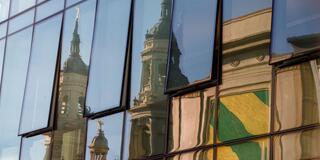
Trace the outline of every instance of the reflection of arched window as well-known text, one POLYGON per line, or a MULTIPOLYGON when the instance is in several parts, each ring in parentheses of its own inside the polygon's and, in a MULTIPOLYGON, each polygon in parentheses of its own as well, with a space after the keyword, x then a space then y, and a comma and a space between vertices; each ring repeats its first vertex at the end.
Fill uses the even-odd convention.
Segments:
POLYGON ((78 116, 81 117, 83 116, 84 106, 84 97, 82 96, 78 98, 78 105, 77 103, 78 110, 78 116))
POLYGON ((63 98, 61 108, 61 114, 66 114, 68 109, 69 98, 66 94, 63 98))

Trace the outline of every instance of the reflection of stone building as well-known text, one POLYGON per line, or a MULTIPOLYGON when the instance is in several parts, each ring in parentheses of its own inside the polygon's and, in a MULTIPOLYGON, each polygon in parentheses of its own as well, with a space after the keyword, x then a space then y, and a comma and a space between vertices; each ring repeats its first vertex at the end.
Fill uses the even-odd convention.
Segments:
POLYGON ((170 4, 168 0, 164 0, 161 5, 162 5, 161 16, 159 22, 157 23, 149 30, 145 36, 144 48, 141 54, 142 71, 141 77, 140 92, 134 100, 132 109, 129 111, 132 117, 131 121, 132 123, 130 143, 130 152, 129 159, 135 159, 143 156, 154 155, 152 154, 162 153, 164 148, 163 141, 165 134, 165 130, 167 98, 163 93, 164 91, 164 86, 166 71, 167 50, 168 42, 170 19, 169 21, 170 4))
POLYGON ((107 155, 109 150, 108 143, 108 142, 104 134, 104 132, 102 128, 103 124, 103 121, 99 120, 96 122, 98 123, 97 134, 92 140, 91 144, 89 145, 90 153, 90 160, 107 160, 107 155))
POLYGON ((73 34, 73 38, 71 42, 70 53, 71 53, 65 62, 63 68, 60 73, 59 92, 58 113, 57 126, 57 131, 54 132, 54 140, 53 159, 61 160, 83 160, 85 139, 85 120, 82 116, 87 80, 88 67, 83 61, 80 55, 80 37, 78 31, 79 20, 77 15, 77 17, 73 34))

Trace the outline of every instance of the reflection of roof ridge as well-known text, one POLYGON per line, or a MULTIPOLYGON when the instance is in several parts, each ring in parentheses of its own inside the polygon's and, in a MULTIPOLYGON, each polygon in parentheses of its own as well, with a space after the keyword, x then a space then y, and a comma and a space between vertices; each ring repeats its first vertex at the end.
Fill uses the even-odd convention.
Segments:
POLYGON ((262 14, 269 12, 272 12, 272 8, 270 6, 269 8, 261 9, 263 10, 258 10, 254 12, 241 16, 228 20, 223 23, 223 25, 225 25, 239 21, 241 21, 245 19, 246 19, 262 14))

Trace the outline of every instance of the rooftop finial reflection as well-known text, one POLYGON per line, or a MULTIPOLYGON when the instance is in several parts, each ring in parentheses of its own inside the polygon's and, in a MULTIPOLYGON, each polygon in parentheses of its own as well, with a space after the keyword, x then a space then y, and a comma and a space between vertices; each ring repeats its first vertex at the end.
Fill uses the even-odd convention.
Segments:
POLYGON ((102 129, 104 124, 102 120, 97 120, 97 135, 93 138, 92 142, 89 146, 90 152, 90 160, 107 160, 107 156, 109 149, 108 145, 108 141, 105 136, 104 133, 103 129, 102 129))

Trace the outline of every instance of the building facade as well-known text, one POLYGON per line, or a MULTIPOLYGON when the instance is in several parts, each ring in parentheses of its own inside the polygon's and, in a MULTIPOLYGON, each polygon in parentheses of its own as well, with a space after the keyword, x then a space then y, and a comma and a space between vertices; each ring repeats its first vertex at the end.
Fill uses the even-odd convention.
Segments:
POLYGON ((320 2, 313 0, 302 2, 298 0, 167 0, 0 0, 0 160, 307 160, 320 160, 320 57, 319 50, 320 2))

